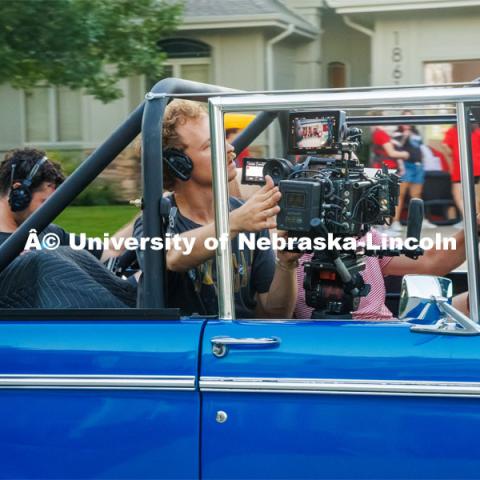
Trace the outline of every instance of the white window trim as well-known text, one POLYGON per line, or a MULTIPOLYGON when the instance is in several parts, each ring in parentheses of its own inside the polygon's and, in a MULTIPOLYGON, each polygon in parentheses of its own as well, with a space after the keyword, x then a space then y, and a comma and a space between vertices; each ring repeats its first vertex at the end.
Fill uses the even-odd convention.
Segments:
POLYGON ((445 58, 445 54, 430 55, 424 59, 420 59, 422 65, 429 63, 442 63, 463 62, 476 61, 480 61, 480 56, 472 57, 473 58, 468 57, 464 54, 458 53, 459 54, 446 56, 445 58))
POLYGON ((26 97, 27 93, 24 89, 21 96, 21 115, 22 139, 25 146, 57 147, 71 148, 74 146, 83 146, 84 142, 85 122, 85 111, 84 101, 85 97, 81 92, 81 106, 80 113, 81 117, 79 139, 75 141, 58 141, 58 122, 59 120, 57 108, 57 86, 38 85, 40 87, 48 89, 48 104, 49 112, 48 139, 43 141, 28 141, 27 136, 27 101, 26 97))
POLYGON ((27 136, 26 134, 27 130, 27 126, 26 103, 26 96, 25 91, 21 90, 19 95, 20 99, 20 124, 21 132, 20 137, 22 144, 27 144, 27 136))
MULTIPOLYGON (((459 56, 459 58, 448 58, 446 61, 444 56, 442 59, 435 59, 435 58, 427 60, 421 60, 421 66, 422 82, 425 82, 425 69, 428 64, 448 63, 465 62, 480 62, 480 57, 472 58, 464 58, 464 56, 459 56)), ((470 80, 474 80, 473 78, 470 80)))
POLYGON ((52 142, 57 143, 58 139, 58 114, 56 106, 57 106, 57 89, 54 87, 48 87, 49 93, 49 114, 50 112, 49 119, 50 119, 49 124, 49 138, 52 142))
MULTIPOLYGON (((189 65, 206 65, 211 66, 211 58, 207 57, 193 58, 187 57, 185 58, 181 58, 169 59, 164 62, 164 65, 172 67, 172 76, 177 78, 181 78, 181 67, 189 65)), ((212 73, 209 69, 210 77, 212 73)))

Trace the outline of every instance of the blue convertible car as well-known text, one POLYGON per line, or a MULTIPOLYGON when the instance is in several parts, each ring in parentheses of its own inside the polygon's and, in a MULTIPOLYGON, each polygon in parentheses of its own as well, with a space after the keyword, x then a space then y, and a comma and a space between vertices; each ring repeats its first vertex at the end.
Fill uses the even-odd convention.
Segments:
MULTIPOLYGON (((0 478, 380 478, 480 478, 480 458, 475 446, 480 424, 479 264, 473 213, 465 215, 471 319, 451 307, 452 286, 449 280, 430 277, 405 277, 400 300, 400 320, 383 323, 342 319, 267 321, 234 319, 231 273, 228 251, 218 251, 219 313, 217 317, 180 317, 178 310, 164 308, 164 259, 161 252, 146 251, 143 300, 139 308, 112 310, 0 310, 0 478)), ((240 151, 273 121, 296 109, 348 109, 449 104, 456 106, 456 116, 423 115, 423 123, 458 122, 467 213, 474 202, 471 158, 466 140, 471 110, 480 100, 480 87, 409 88, 248 94, 169 78, 158 83, 140 107, 125 122, 0 249, 0 267, 2 271, 21 251, 30 228, 43 229, 139 132, 143 131, 144 225, 147 236, 162 236, 162 171, 157 160, 161 150, 159 125, 169 98, 186 95, 210 102, 218 236, 228 230, 222 113, 229 111, 256 111, 260 114, 235 142, 240 151)), ((379 119, 356 117, 351 124, 366 125, 379 119)))

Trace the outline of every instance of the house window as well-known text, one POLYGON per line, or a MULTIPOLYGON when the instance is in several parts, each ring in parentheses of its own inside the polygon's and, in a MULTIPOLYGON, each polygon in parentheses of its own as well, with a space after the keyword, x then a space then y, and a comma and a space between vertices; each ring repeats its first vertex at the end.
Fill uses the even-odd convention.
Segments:
POLYGON ((328 88, 344 88, 347 86, 346 77, 346 65, 341 62, 330 62, 328 65, 328 88))
POLYGON ((46 87, 38 87, 24 93, 25 97, 25 142, 30 143, 76 142, 82 141, 81 115, 82 99, 80 90, 74 90, 64 87, 46 87))
MULTIPOLYGON (((424 76, 426 84, 464 83, 472 81, 480 76, 480 60, 460 60, 450 61, 446 60, 441 62, 424 62, 424 76)), ((430 125, 425 128, 425 136, 427 139, 442 140, 446 129, 444 125, 430 125)), ((447 105, 439 105, 438 110, 434 113, 446 114, 453 113, 452 107, 447 105)))
POLYGON ((211 82, 210 77, 210 63, 209 59, 184 58, 186 59, 169 59, 165 64, 164 74, 168 74, 164 76, 170 76, 183 79, 205 83, 211 82))
MULTIPOLYGON (((210 58, 211 52, 211 47, 205 43, 192 39, 174 38, 163 40, 158 43, 158 47, 167 54, 168 58, 164 65, 164 72, 162 78, 171 77, 175 77, 203 83, 212 83, 211 64, 210 58)), ((160 79, 149 79, 148 84, 150 88, 160 79)))
POLYGON ((480 60, 462 60, 458 61, 430 62, 424 63, 425 83, 430 84, 455 83, 460 82, 470 82, 480 76, 480 60))

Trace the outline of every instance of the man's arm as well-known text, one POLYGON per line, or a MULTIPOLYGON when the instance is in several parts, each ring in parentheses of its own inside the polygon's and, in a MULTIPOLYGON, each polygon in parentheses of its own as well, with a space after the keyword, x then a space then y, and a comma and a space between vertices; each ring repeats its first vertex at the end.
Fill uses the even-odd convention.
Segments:
POLYGON ((278 259, 276 264, 275 273, 269 291, 266 293, 257 294, 258 305, 256 311, 257 317, 264 318, 292 318, 297 296, 297 285, 296 276, 297 260, 286 260, 278 259))
POLYGON ((398 170, 400 175, 403 175, 405 171, 403 160, 407 160, 409 157, 409 153, 405 151, 400 151, 396 150, 391 142, 388 142, 382 145, 388 157, 393 158, 397 160, 398 170))
MULTIPOLYGON (((234 238, 241 232, 255 232, 276 227, 275 215, 281 210, 277 205, 281 195, 277 187, 274 186, 272 179, 268 177, 267 183, 243 205, 230 213, 230 239, 234 238)), ((173 249, 169 250, 166 257, 167 267, 170 270, 180 272, 186 271, 203 263, 210 258, 214 256, 215 251, 206 249, 204 243, 207 238, 216 237, 215 225, 213 223, 183 233, 179 236, 189 242, 193 247, 191 251, 188 255, 184 254, 185 249, 173 249)))
MULTIPOLYGON (((110 237, 115 239, 124 238, 128 238, 133 236, 133 227, 136 217, 134 219, 125 225, 110 237)), ((107 249, 103 251, 100 260, 101 262, 105 262, 107 260, 112 257, 117 257, 121 255, 126 249, 123 243, 121 248, 117 250, 111 249, 107 249)))
MULTIPOLYGON (((256 313, 259 318, 292 318, 295 307, 297 296, 297 278, 296 274, 298 265, 298 260, 303 254, 302 252, 296 253, 285 251, 278 251, 274 274, 268 293, 258 294, 258 300, 256 313)), ((277 236, 287 238, 289 233, 283 231, 277 231, 277 236)))
POLYGON ((452 171, 454 161, 453 160, 453 152, 451 148, 448 144, 443 143, 439 146, 438 150, 442 153, 443 153, 445 158, 448 165, 449 171, 452 171))
POLYGON ((408 274, 445 275, 459 266, 464 262, 466 257, 465 248, 465 239, 464 232, 460 231, 454 237, 456 241, 456 250, 428 250, 416 260, 403 256, 395 257, 386 265, 382 271, 385 276, 392 275, 402 276, 408 274))
POLYGON ((391 142, 388 142, 382 145, 388 157, 397 159, 402 160, 407 160, 409 157, 409 153, 405 151, 400 151, 396 150, 391 142))

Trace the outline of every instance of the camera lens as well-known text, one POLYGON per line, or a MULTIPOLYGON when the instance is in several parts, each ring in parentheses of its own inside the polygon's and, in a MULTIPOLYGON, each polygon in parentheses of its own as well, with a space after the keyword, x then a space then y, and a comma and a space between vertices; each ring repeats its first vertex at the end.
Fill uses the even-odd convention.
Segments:
POLYGON ((268 160, 263 169, 263 174, 264 176, 268 175, 272 177, 275 185, 278 185, 280 181, 286 179, 292 173, 293 169, 293 164, 289 161, 285 159, 272 159, 268 160))

